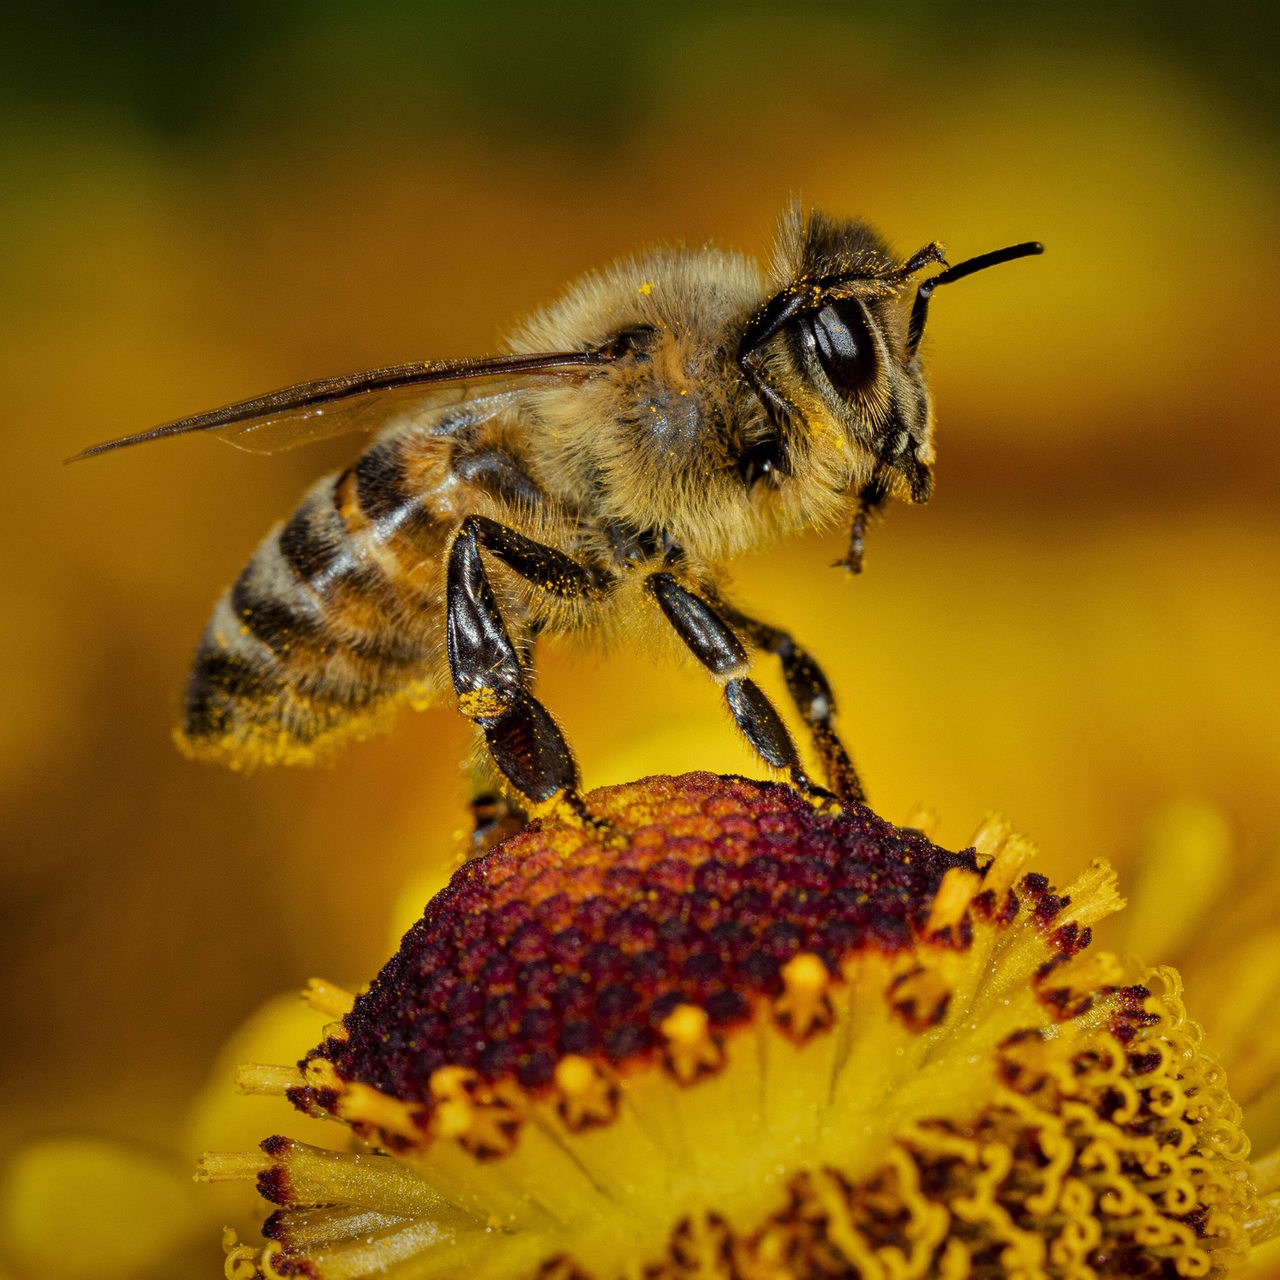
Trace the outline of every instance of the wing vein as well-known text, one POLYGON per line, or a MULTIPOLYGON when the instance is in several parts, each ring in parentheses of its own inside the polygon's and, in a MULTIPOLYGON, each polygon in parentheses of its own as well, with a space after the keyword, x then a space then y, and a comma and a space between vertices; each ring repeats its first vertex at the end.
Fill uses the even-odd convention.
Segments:
POLYGON ((607 349, 590 349, 581 351, 501 355, 451 361, 418 362, 395 365, 332 378, 308 381, 150 428, 144 431, 90 446, 64 461, 72 463, 127 447, 180 435, 237 427, 224 438, 239 437, 273 423, 294 423, 327 417, 333 419, 300 438, 313 439, 372 424, 363 399, 388 392, 479 381, 572 376, 610 362, 616 355, 607 349), (331 414, 325 407, 336 406, 331 414))

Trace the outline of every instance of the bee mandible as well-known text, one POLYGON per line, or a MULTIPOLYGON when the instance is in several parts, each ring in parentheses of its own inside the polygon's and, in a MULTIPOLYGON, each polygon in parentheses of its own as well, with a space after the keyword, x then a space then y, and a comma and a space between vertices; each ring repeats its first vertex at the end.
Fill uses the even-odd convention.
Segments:
POLYGON ((816 659, 787 633, 733 605, 720 585, 724 562, 777 537, 845 518, 851 527, 844 567, 860 570, 868 521, 889 498, 924 503, 932 490, 933 414, 919 351, 932 293, 940 286, 1043 248, 1023 243, 949 266, 936 242, 900 260, 866 224, 793 208, 783 215, 771 270, 717 249, 654 251, 585 277, 514 332, 505 355, 396 366, 287 388, 86 449, 79 458, 154 439, 206 431, 261 453, 361 427, 380 431, 353 466, 312 486, 292 516, 269 534, 215 609, 193 660, 179 742, 189 754, 239 765, 310 760, 342 740, 376 731, 399 704, 427 705, 449 699, 479 728, 513 805, 524 813, 582 809, 577 762, 562 732, 530 687, 535 638, 578 631, 614 640, 654 624, 669 627, 720 688, 732 718, 760 758, 806 792, 859 802, 863 786, 836 729, 836 699, 816 659), (774 655, 822 769, 821 782, 812 779, 781 716, 749 674, 751 650, 774 655))

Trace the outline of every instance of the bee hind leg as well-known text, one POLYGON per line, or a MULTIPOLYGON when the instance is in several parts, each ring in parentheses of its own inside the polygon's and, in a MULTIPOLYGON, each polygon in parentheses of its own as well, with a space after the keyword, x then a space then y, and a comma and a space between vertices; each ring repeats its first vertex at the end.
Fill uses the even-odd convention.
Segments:
POLYGON ((527 668, 503 621, 480 553, 482 545, 540 588, 564 595, 585 595, 594 586, 588 570, 569 558, 485 517, 473 516, 463 522, 450 553, 447 572, 447 654, 459 709, 483 731, 491 758, 530 817, 553 815, 597 826, 579 795, 579 774, 571 749, 549 712, 530 692, 527 668))

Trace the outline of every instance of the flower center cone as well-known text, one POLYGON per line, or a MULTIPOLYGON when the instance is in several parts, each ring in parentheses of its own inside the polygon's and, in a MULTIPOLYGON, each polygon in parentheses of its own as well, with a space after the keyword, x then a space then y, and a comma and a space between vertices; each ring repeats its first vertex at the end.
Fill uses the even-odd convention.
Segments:
POLYGON ((1222 1273, 1246 1253, 1254 1194, 1238 1109, 1182 1006, 1173 970, 1138 971, 1090 947, 1092 924, 1121 907, 1110 868, 1096 862, 1061 893, 1028 868, 1032 847, 992 822, 966 851, 950 852, 859 807, 822 811, 788 787, 695 773, 602 789, 587 799, 627 840, 619 849, 576 825, 540 823, 458 870, 366 992, 350 1002, 326 995, 341 1020, 296 1069, 248 1068, 248 1087, 284 1090, 299 1108, 346 1124, 357 1149, 335 1153, 274 1136, 254 1156, 207 1156, 204 1177, 252 1176, 273 1205, 264 1249, 229 1243, 228 1276, 305 1275, 334 1280, 452 1276, 995 1277, 1189 1276, 1222 1273))

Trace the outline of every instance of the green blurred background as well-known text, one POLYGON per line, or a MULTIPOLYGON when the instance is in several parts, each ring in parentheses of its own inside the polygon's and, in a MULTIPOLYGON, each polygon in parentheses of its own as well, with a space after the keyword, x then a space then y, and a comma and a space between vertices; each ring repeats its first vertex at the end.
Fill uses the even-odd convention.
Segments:
MULTIPOLYGON (((875 222, 904 253, 939 237, 958 258, 1033 237, 1049 251, 939 295, 927 339, 940 430, 937 498, 925 509, 892 509, 857 581, 826 568, 842 548, 843 530, 776 549, 735 567, 740 598, 808 639, 831 673, 874 802, 891 818, 928 803, 955 845, 994 807, 1039 840, 1059 877, 1098 854, 1124 861, 1162 805, 1199 796, 1227 815, 1243 850, 1266 850, 1280 826, 1280 632, 1276 20, 1272 9, 1176 4, 565 4, 79 3, 54 0, 0 30, 0 366, 5 390, 0 762, 6 1051, 0 1059, 0 1158, 61 1130, 125 1139, 182 1171, 210 1131, 191 1112, 219 1047, 251 1009, 314 973, 358 984, 385 959, 398 894, 417 904, 442 874, 462 822, 464 725, 448 710, 404 717, 393 736, 353 748, 331 770, 236 775, 181 760, 168 739, 192 646, 217 595, 310 480, 354 452, 349 440, 263 459, 193 438, 62 469, 58 460, 87 444, 293 381, 409 359, 477 354, 579 272, 658 241, 707 242, 767 255, 777 214, 791 197, 875 222)), ((590 657, 547 648, 540 685, 576 745, 588 785, 699 766, 756 772, 701 675, 627 655, 590 657)), ((217 1275, 216 1235, 180 1236, 115 1273, 217 1275)), ((74 1274, 74 1260, 35 1257, 25 1244, 0 1264, 20 1276, 74 1274)))

